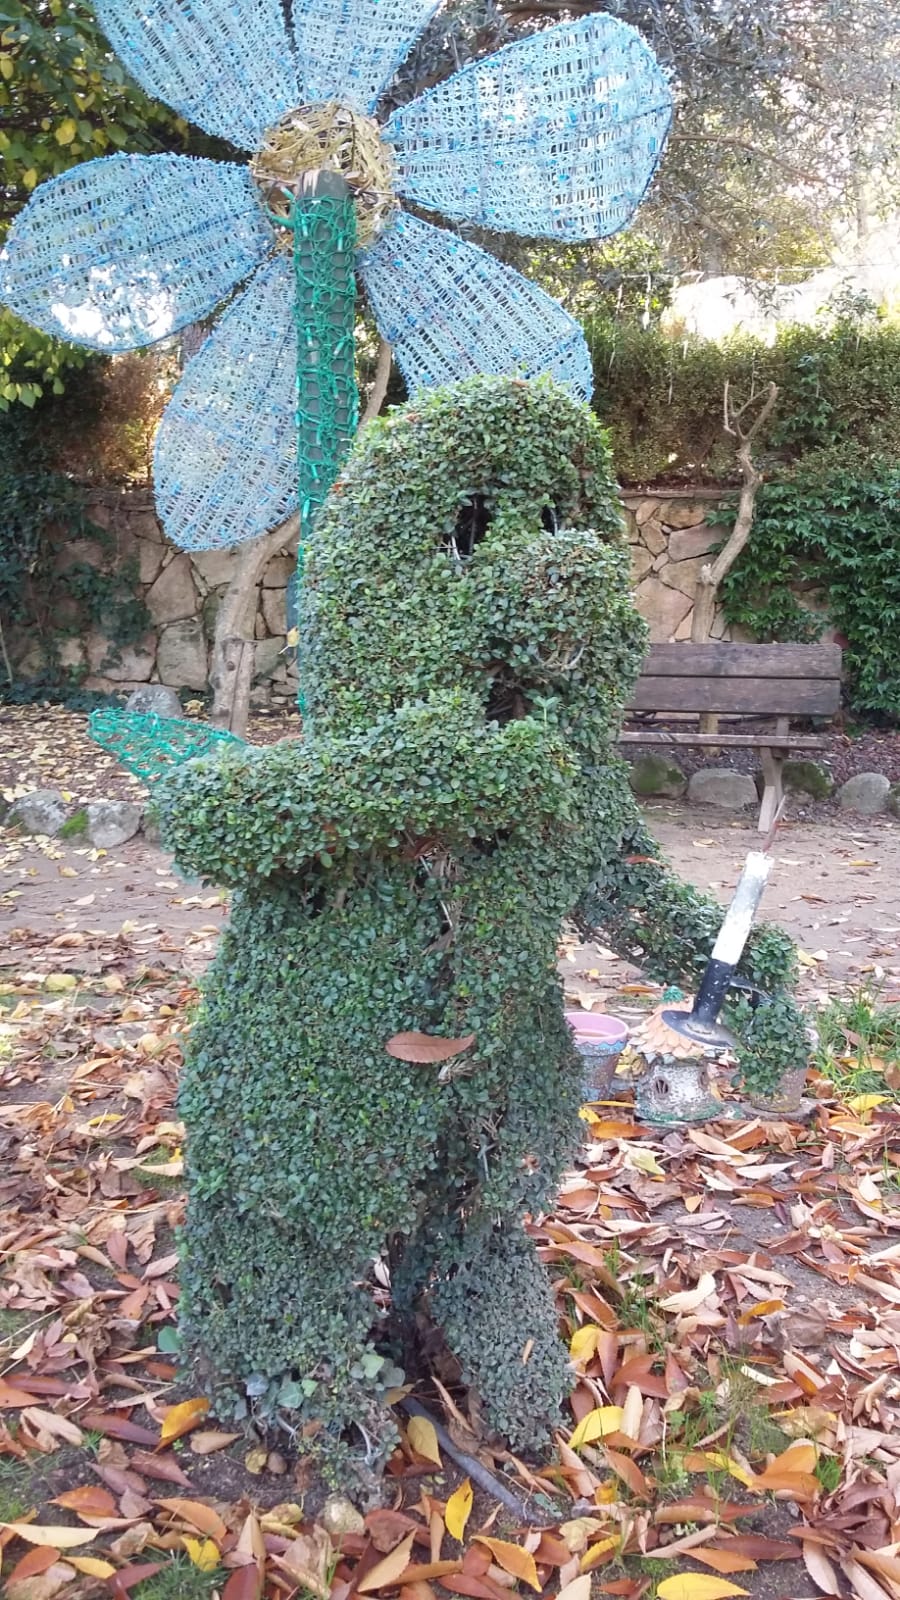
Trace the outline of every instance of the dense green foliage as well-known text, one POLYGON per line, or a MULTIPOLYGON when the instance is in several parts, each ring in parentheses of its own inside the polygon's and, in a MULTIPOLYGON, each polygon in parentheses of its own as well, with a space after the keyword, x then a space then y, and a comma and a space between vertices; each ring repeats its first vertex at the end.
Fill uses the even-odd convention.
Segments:
MULTIPOLYGON (((695 973, 710 948, 720 915, 703 897, 674 883, 658 860, 630 861, 641 826, 614 743, 647 633, 632 604, 628 557, 606 443, 593 415, 550 384, 481 378, 429 396, 367 429, 320 516, 304 567, 301 672, 308 713, 305 740, 265 749, 229 749, 188 763, 158 788, 161 828, 183 868, 235 885, 232 920, 209 977, 183 1080, 189 1198, 182 1269, 184 1346, 220 1403, 266 1418, 286 1411, 303 1439, 333 1459, 354 1425, 373 1463, 393 1437, 384 1399, 397 1370, 423 1359, 422 1328, 440 1329, 498 1429, 525 1450, 545 1442, 566 1386, 566 1352, 557 1339, 548 1279, 521 1222, 550 1203, 577 1136, 581 1067, 566 1026, 555 954, 561 921, 596 880, 582 917, 609 914, 608 936, 622 951, 640 947, 695 973), (397 1060, 385 1047, 394 1034, 412 1030, 461 1042, 444 1064, 397 1060), (387 1322, 373 1294, 372 1263, 381 1258, 392 1271, 392 1318, 387 1322), (682 907, 676 944, 663 924, 673 903, 682 907)), ((781 936, 757 936, 757 967, 788 979, 792 947, 781 936)))
POLYGON ((16 408, 0 419, 0 502, 4 507, 0 531, 0 615, 4 623, 6 652, 14 655, 13 636, 27 646, 30 654, 30 674, 46 684, 72 685, 72 677, 61 664, 61 647, 66 639, 81 637, 93 628, 101 628, 114 646, 132 643, 145 631, 149 618, 135 591, 138 573, 134 562, 119 565, 113 539, 87 518, 84 490, 53 465, 52 452, 44 439, 41 416, 16 408), (54 533, 64 527, 75 547, 60 544, 54 533))
POLYGON ((623 482, 730 482, 735 476, 735 442, 723 431, 723 393, 727 381, 740 401, 774 380, 781 392, 776 410, 756 451, 772 467, 794 462, 814 451, 849 448, 858 463, 881 456, 900 457, 900 326, 846 315, 817 327, 784 327, 771 347, 756 337, 736 336, 720 343, 693 337, 680 341, 658 330, 609 321, 587 323, 595 370, 595 409, 610 433, 618 475, 623 482))
POLYGON ((741 1027, 742 1037, 736 1053, 740 1083, 745 1091, 757 1100, 777 1097, 779 1084, 786 1074, 805 1065, 810 1057, 811 1041, 807 1024, 788 996, 779 995, 751 1010, 745 1002, 734 1008, 733 1019, 741 1027))
MULTIPOLYGON (((138 152, 168 149, 200 149, 204 144, 175 113, 146 96, 129 77, 110 50, 88 0, 4 0, 0 23, 0 234, 40 182, 86 160, 122 149, 138 152)), ((0 308, 0 411, 16 401, 31 407, 44 392, 61 392, 68 373, 98 361, 96 356, 33 330, 4 308, 0 308)))
POLYGON ((843 634, 851 704, 856 710, 897 717, 900 701, 900 466, 896 461, 860 465, 849 453, 810 458, 766 486, 760 493, 751 545, 727 578, 723 591, 724 610, 729 620, 747 627, 759 640, 806 641, 819 637, 826 616, 843 634), (803 592, 816 608, 803 603, 803 592))

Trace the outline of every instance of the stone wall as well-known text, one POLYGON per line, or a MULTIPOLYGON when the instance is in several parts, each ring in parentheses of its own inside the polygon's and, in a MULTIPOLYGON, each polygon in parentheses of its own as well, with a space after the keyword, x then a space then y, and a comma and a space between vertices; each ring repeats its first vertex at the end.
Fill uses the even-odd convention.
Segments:
MULTIPOLYGON (((662 643, 690 638, 693 602, 699 571, 727 530, 707 524, 707 515, 723 501, 722 490, 668 490, 623 495, 631 553, 637 606, 650 625, 652 643, 662 643)), ((733 633, 720 613, 715 616, 711 636, 718 640, 729 640, 733 633)))
MULTIPOLYGON (((209 656, 218 604, 235 566, 235 552, 213 551, 190 555, 177 551, 162 535, 149 490, 103 489, 90 494, 87 515, 112 536, 118 562, 134 561, 139 577, 137 587, 151 618, 147 633, 134 645, 114 652, 101 632, 62 642, 63 665, 85 672, 85 687, 100 690, 127 690, 150 681, 200 693, 208 687, 209 656)), ((638 606, 649 622, 655 643, 689 637, 691 600, 699 566, 723 535, 705 522, 708 511, 722 499, 716 491, 669 491, 624 495, 638 606)), ((296 696, 296 673, 286 660, 285 591, 294 561, 289 555, 273 556, 255 593, 256 674, 253 703, 292 702, 296 696)), ((102 563, 110 556, 88 540, 60 542, 59 565, 79 559, 102 563)), ((40 673, 39 657, 24 638, 14 660, 19 677, 40 673)), ((714 625, 715 638, 731 637, 721 618, 714 625)))

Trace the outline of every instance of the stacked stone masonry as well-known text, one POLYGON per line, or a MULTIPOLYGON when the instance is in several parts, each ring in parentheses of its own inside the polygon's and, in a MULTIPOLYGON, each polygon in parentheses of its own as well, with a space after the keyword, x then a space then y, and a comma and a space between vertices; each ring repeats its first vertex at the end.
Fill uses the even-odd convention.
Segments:
MULTIPOLYGON (((237 559, 234 551, 210 551, 188 556, 167 543, 156 518, 150 490, 102 489, 91 494, 87 515, 115 541, 115 560, 135 563, 138 576, 136 587, 151 617, 147 633, 134 645, 115 652, 101 631, 62 643, 63 664, 83 675, 87 689, 128 690, 150 681, 200 693, 208 687, 209 658, 217 610, 237 559)), ((689 639, 693 595, 699 569, 722 537, 722 528, 708 525, 707 516, 721 501, 720 491, 664 491, 624 494, 626 525, 631 549, 637 605, 649 623, 653 642, 689 639)), ((293 559, 287 553, 272 558, 255 593, 255 617, 249 620, 257 642, 254 702, 258 704, 292 701, 296 695, 296 675, 286 656, 286 586, 293 567, 293 559)), ((66 541, 61 534, 59 565, 78 559, 103 563, 110 555, 89 540, 66 541)), ((28 638, 13 640, 15 669, 20 678, 40 675, 40 658, 28 638)), ((730 639, 733 634, 719 615, 713 625, 713 638, 730 639)))

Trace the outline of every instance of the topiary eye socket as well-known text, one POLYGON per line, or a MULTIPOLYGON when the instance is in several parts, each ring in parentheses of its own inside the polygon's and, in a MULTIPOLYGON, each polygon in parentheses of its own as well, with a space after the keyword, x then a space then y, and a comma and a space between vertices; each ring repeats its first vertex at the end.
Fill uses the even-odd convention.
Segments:
POLYGON ((476 493, 461 501, 453 528, 450 532, 442 535, 441 544, 457 562, 467 561, 484 537, 492 521, 492 511, 484 494, 476 493))

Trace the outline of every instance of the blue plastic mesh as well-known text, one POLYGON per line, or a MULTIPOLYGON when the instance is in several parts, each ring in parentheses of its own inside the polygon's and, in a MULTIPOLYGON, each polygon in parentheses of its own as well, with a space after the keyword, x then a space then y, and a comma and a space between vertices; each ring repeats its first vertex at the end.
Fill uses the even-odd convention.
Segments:
POLYGON ((117 55, 145 90, 202 128, 248 151, 257 149, 264 131, 300 102, 295 58, 289 41, 280 0, 96 0, 96 15, 117 55))
POLYGON ((455 220, 470 220, 499 231, 575 239, 601 238, 620 229, 639 205, 659 159, 671 117, 671 94, 655 58, 635 29, 603 13, 549 28, 472 64, 395 112, 386 126, 386 137, 395 144, 398 192, 455 220))
POLYGON ((299 75, 305 103, 335 100, 361 113, 373 110, 382 89, 386 86, 442 0, 311 0, 294 0, 292 21, 299 58, 299 75))
POLYGON ((290 255, 284 251, 260 268, 240 297, 233 302, 183 374, 165 412, 157 436, 154 466, 157 508, 169 537, 184 550, 229 547, 268 531, 290 515, 297 503, 297 459, 295 430, 296 338, 293 311, 293 269, 290 255))
POLYGON ((100 710, 90 714, 89 733, 94 742, 116 755, 125 767, 150 786, 166 776, 174 767, 190 759, 204 755, 226 744, 244 744, 237 736, 209 725, 177 718, 161 718, 154 715, 122 711, 100 710))
POLYGON ((248 170, 235 165, 172 155, 142 156, 120 154, 85 163, 42 185, 15 221, 0 255, 0 298, 25 319, 49 334, 108 352, 132 349, 162 338, 208 313, 259 262, 273 237, 248 170))
POLYGON ((590 397, 593 385, 591 360, 580 324, 537 286, 470 243, 410 215, 403 215, 360 260, 360 267, 379 330, 390 343, 411 392, 481 373, 519 373, 526 378, 548 374, 582 397, 590 397))

